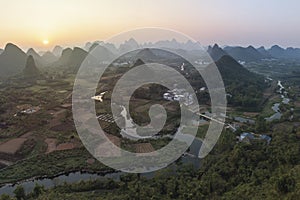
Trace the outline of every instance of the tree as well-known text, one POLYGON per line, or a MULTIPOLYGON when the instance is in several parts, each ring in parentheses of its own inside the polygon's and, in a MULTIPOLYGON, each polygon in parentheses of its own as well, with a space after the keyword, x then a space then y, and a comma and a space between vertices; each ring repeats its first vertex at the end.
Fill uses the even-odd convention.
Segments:
POLYGON ((32 196, 35 198, 39 197, 45 190, 44 187, 38 184, 35 184, 35 186, 32 193, 32 196))
POLYGON ((16 198, 18 199, 16 200, 22 200, 26 199, 25 191, 24 190, 23 186, 19 185, 20 186, 17 186, 13 193, 14 193, 16 198))
POLYGON ((129 183, 136 179, 135 175, 133 174, 124 174, 126 175, 121 175, 120 180, 124 183, 126 184, 124 185, 125 189, 128 189, 128 183, 129 183))
POLYGON ((10 196, 6 194, 4 194, 0 196, 0 200, 11 200, 10 196))
POLYGON ((277 181, 276 187, 277 191, 284 194, 294 191, 296 184, 296 182, 294 178, 288 175, 286 175, 282 177, 277 181))
POLYGON ((266 131, 267 128, 266 124, 266 120, 261 116, 259 116, 256 121, 255 127, 256 131, 260 133, 266 131))

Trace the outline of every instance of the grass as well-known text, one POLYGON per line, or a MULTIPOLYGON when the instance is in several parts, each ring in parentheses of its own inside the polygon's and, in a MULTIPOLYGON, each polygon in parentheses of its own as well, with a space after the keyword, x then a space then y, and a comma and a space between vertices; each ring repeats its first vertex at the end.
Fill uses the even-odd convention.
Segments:
POLYGON ((170 138, 160 138, 162 139, 151 140, 149 141, 155 150, 158 150, 162 148, 168 144, 171 140, 170 138))
POLYGON ((38 138, 37 140, 36 138, 36 143, 34 147, 30 153, 30 154, 26 156, 29 157, 30 157, 39 155, 46 152, 47 148, 47 145, 42 139, 38 138))
POLYGON ((39 92, 44 91, 48 89, 46 86, 34 85, 28 88, 27 89, 33 92, 39 92))

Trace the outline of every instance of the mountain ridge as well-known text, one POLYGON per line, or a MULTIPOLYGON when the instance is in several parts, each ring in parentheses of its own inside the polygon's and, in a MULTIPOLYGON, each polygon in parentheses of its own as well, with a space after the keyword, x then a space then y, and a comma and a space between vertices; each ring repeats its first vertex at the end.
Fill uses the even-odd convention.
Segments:
POLYGON ((11 43, 8 43, 5 47, 4 51, 0 55, 0 77, 5 77, 14 75, 21 72, 25 65, 27 57, 26 53, 22 51, 19 47, 11 43))

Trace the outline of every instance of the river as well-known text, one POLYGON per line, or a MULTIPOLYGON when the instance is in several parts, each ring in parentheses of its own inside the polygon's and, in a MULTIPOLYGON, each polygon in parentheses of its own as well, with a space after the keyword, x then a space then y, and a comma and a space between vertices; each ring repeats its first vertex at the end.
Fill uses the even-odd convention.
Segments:
MULTIPOLYGON (((116 172, 103 175, 88 173, 76 172, 72 173, 61 175, 54 178, 45 178, 29 180, 22 181, 18 184, 24 187, 26 195, 32 191, 36 184, 42 185, 47 189, 52 188, 55 186, 64 184, 65 183, 75 183, 81 181, 95 180, 98 179, 111 178, 115 180, 120 180, 120 176, 126 173, 122 172, 116 172)), ((202 143, 201 139, 195 138, 192 143, 189 149, 189 154, 184 154, 181 158, 182 163, 187 164, 192 164, 196 169, 200 169, 200 159, 197 157, 202 143)), ((7 184, 0 188, 0 195, 7 194, 13 196, 13 191, 16 189, 17 185, 11 184, 7 184)), ((179 133, 179 138, 182 142, 189 138, 192 137, 191 135, 179 133)), ((150 178, 154 176, 155 172, 148 173, 142 174, 143 177, 150 178)))
POLYGON ((288 94, 285 90, 284 86, 283 86, 281 81, 277 81, 279 82, 277 84, 279 88, 279 92, 281 95, 282 101, 279 103, 277 103, 273 104, 272 109, 275 113, 271 116, 266 118, 265 117, 266 121, 270 122, 274 120, 280 120, 282 116, 282 114, 280 110, 280 106, 282 103, 285 104, 289 104, 290 100, 287 96, 288 96, 288 94))
MULTIPOLYGON (((102 175, 87 173, 76 172, 66 175, 61 175, 53 179, 47 178, 30 180, 24 181, 18 185, 22 185, 24 189, 27 194, 31 192, 35 186, 35 184, 38 184, 43 186, 48 189, 58 185, 61 185, 65 183, 73 183, 81 181, 95 180, 98 179, 111 178, 115 180, 119 180, 120 179, 120 175, 124 173, 121 172, 111 173, 104 176, 100 176, 102 175)), ((13 195, 13 191, 16 189, 17 185, 9 184, 7 184, 0 188, 0 195, 4 194, 13 195)))
MULTIPOLYGON (((27 194, 31 192, 35 186, 37 184, 41 185, 48 189, 58 185, 61 185, 65 183, 75 183, 81 181, 95 180, 98 179, 111 178, 115 180, 119 180, 121 175, 125 173, 121 172, 110 173, 103 176, 103 175, 88 173, 76 172, 72 173, 61 175, 54 178, 47 178, 28 180, 22 181, 18 184, 22 186, 27 194)), ((200 160, 198 157, 199 152, 202 144, 202 140, 198 138, 194 138, 193 136, 188 134, 184 134, 179 131, 177 137, 180 141, 187 142, 192 140, 190 139, 194 139, 191 145, 190 145, 188 153, 182 154, 181 160, 183 164, 192 164, 196 169, 200 169, 200 160)), ((136 128, 133 122, 128 118, 126 110, 123 106, 121 114, 124 117, 126 125, 126 131, 121 132, 122 137, 135 140, 140 139, 145 139, 136 133, 136 128)), ((17 185, 7 184, 0 188, 0 195, 4 194, 13 195, 13 191, 16 189, 17 185)), ((143 177, 149 178, 153 177, 155 172, 150 173, 142 174, 143 177)), ((208 121, 203 120, 199 120, 199 124, 204 124, 208 121)), ((164 137, 168 137, 173 138, 173 136, 169 135, 163 136, 164 137)), ((160 136, 153 136, 153 138, 157 138, 160 136)))
MULTIPOLYGON (((65 183, 75 183, 81 181, 95 180, 98 179, 111 178, 115 180, 119 180, 121 175, 125 173, 119 172, 111 173, 103 175, 88 173, 75 172, 65 175, 61 175, 55 178, 46 178, 29 180, 23 181, 20 183, 24 188, 27 194, 31 192, 35 186, 35 184, 41 185, 48 189, 58 185, 61 185, 65 183)), ((196 137, 189 149, 189 154, 184 154, 181 158, 182 162, 186 164, 193 164, 196 169, 200 168, 200 158, 199 160, 198 155, 202 142, 202 141, 196 137)), ((280 119, 282 115, 279 108, 282 103, 288 104, 290 100, 287 96, 287 92, 285 90, 280 80, 277 84, 278 85, 282 100, 281 103, 276 103, 272 106, 272 110, 276 113, 271 116, 265 119, 268 121, 272 121, 276 119, 280 119)), ((127 117, 126 109, 122 109, 122 115, 126 120, 126 127, 129 127, 129 130, 126 130, 127 134, 124 131, 121 136, 132 139, 142 136, 136 135, 136 129, 132 122, 127 117)), ((13 195, 13 192, 17 186, 12 184, 7 184, 0 188, 0 195, 4 194, 13 195)), ((235 116, 235 120, 249 123, 253 123, 252 120, 236 117, 235 116)), ((184 141, 184 137, 192 137, 186 134, 179 133, 181 139, 179 139, 184 141)), ((153 173, 142 174, 142 176, 150 178, 155 174, 153 173)))

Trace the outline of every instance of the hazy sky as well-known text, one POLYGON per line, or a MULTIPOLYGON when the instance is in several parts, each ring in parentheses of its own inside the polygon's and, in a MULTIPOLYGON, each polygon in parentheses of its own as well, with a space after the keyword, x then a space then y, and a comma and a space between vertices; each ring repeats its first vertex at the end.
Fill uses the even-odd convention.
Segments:
POLYGON ((0 0, 0 47, 4 47, 7 42, 12 42, 24 48, 33 47, 41 49, 51 48, 56 44, 72 46, 82 44, 87 41, 104 40, 117 33, 135 28, 148 26, 163 27, 177 30, 187 34, 205 45, 213 43, 218 43, 222 45, 242 45, 246 46, 250 44, 257 46, 264 45, 268 47, 274 44, 279 44, 283 46, 293 46, 300 47, 300 0, 294 0, 173 0, 0 0), (46 45, 42 42, 46 40, 50 42, 46 45))

